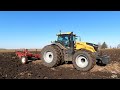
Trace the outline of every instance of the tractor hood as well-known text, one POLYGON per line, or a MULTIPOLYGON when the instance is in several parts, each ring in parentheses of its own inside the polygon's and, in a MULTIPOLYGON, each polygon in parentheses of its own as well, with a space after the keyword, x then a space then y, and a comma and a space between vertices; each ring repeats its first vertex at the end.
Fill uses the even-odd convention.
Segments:
POLYGON ((88 50, 92 52, 96 52, 98 49, 98 45, 92 43, 84 42, 79 42, 79 41, 75 43, 75 46, 77 50, 80 49, 84 49, 88 50))
POLYGON ((87 45, 93 46, 96 51, 98 50, 98 45, 96 44, 86 42, 87 45))

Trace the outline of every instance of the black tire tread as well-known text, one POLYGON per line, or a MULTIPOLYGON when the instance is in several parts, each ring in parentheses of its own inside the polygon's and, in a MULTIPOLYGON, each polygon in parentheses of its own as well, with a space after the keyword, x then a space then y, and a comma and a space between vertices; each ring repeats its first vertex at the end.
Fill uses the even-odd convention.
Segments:
MULTIPOLYGON (((57 57, 56 56, 56 61, 54 65, 48 67, 55 67, 59 65, 60 63, 61 58, 60 55, 61 57, 59 49, 56 49, 58 48, 54 45, 48 45, 44 47, 41 51, 41 55, 43 54, 46 48, 52 48, 53 49, 55 53, 54 53, 57 57)), ((42 58, 43 60, 43 56, 41 56, 41 60, 42 58)))
POLYGON ((56 47, 58 46, 52 45, 50 46, 53 47, 56 51, 57 57, 57 61, 55 65, 53 66, 55 67, 59 65, 61 61, 61 55, 60 50, 56 47))
POLYGON ((59 53, 60 59, 60 64, 63 64, 64 60, 64 55, 62 50, 59 46, 53 45, 54 47, 55 48, 59 51, 57 52, 61 52, 59 53))

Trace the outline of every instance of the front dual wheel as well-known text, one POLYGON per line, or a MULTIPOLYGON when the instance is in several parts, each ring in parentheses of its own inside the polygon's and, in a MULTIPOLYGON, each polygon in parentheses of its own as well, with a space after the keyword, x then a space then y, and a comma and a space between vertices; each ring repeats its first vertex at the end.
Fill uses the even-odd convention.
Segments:
POLYGON ((77 51, 73 56, 73 62, 72 60, 73 64, 74 68, 75 68, 80 71, 88 71, 93 68, 95 62, 95 58, 92 57, 88 52, 82 51, 77 51))

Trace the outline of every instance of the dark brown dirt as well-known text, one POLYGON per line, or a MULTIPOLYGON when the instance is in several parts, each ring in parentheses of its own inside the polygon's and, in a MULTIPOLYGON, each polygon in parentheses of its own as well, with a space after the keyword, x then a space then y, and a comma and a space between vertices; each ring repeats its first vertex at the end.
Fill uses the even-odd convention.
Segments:
POLYGON ((100 50, 102 55, 109 55, 111 59, 112 63, 114 61, 118 61, 119 63, 120 59, 120 49, 102 49, 104 50, 100 50))
MULTIPOLYGON (((116 71, 112 69, 110 69, 114 71, 111 73, 107 68, 106 70, 107 66, 106 67, 106 68, 98 66, 95 66, 91 71, 87 72, 80 72, 73 68, 72 64, 66 65, 66 64, 53 68, 49 68, 42 65, 41 60, 37 60, 37 61, 30 62, 27 64, 23 65, 17 57, 16 59, 15 53, 0 53, 0 79, 105 79, 116 78, 120 78, 120 73, 118 72, 114 72, 116 71)), ((108 64, 109 68, 111 67, 108 64)))

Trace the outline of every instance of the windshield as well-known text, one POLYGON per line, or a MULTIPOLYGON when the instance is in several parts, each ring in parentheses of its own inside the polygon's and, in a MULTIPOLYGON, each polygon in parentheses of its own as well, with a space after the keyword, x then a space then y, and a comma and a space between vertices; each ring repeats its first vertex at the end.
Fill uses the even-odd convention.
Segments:
POLYGON ((69 35, 59 35, 57 41, 59 42, 66 47, 70 46, 69 45, 69 35))
POLYGON ((64 35, 66 36, 62 35, 64 36, 58 36, 58 41, 69 41, 69 40, 68 36, 64 35))
MULTIPOLYGON (((70 47, 71 45, 71 40, 72 42, 71 38, 72 39, 71 35, 67 34, 69 35, 64 34, 66 35, 61 34, 63 35, 58 35, 57 41, 66 47, 70 47)), ((78 36, 74 35, 73 36, 73 40, 75 44, 77 41, 80 41, 78 36)))

